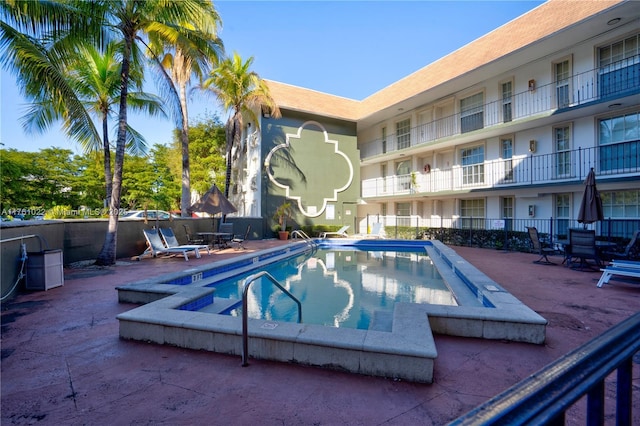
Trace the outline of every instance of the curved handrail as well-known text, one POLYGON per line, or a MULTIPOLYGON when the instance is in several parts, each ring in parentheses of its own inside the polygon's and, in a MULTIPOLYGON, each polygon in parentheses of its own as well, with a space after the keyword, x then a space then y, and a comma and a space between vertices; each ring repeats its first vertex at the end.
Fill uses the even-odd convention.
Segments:
POLYGON ((304 231, 300 230, 293 230, 291 234, 292 238, 299 236, 304 240, 310 244, 312 248, 316 248, 317 247, 317 243, 307 235, 304 231))
POLYGON ((302 311, 301 302, 275 279, 272 275, 265 271, 261 271, 246 278, 243 282, 242 309, 242 325, 243 341, 242 362, 242 366, 248 366, 248 307, 247 296, 248 290, 251 284, 260 277, 265 276, 297 304, 298 308, 298 323, 302 323, 302 311))

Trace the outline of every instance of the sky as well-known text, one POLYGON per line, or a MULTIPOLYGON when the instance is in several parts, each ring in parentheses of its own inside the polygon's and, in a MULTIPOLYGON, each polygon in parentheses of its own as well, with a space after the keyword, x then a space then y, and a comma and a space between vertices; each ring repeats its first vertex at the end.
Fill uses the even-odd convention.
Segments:
MULTIPOLYGON (((475 1, 230 1, 213 1, 222 19, 221 38, 228 54, 239 53, 243 60, 254 57, 252 69, 264 78, 357 100, 362 100, 398 80, 445 56, 540 5, 542 1, 507 0, 499 1, 475 1)), ((42 134, 28 134, 22 129, 20 117, 24 114, 27 102, 20 94, 14 76, 3 69, 0 76, 0 148, 34 152, 47 147, 68 148, 80 154, 79 146, 65 137, 58 123, 42 134)), ((130 115, 131 125, 145 137, 149 145, 171 143, 173 125, 171 119, 156 119, 130 115)), ((189 117, 196 120, 215 113, 225 122, 227 117, 213 98, 192 92, 189 106, 189 117)), ((150 80, 145 90, 153 92, 156 88, 150 80)))

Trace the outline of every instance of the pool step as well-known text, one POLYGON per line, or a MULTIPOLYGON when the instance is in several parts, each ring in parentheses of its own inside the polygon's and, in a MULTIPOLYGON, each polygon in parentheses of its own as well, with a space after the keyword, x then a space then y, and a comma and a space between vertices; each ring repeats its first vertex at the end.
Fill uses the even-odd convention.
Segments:
POLYGON ((239 299, 230 298, 214 297, 214 302, 200 309, 199 308, 199 312, 204 312, 208 313, 219 314, 237 305, 241 305, 241 300, 239 299))
POLYGON ((381 331, 386 332, 391 332, 393 323, 393 312, 384 310, 375 310, 369 326, 369 330, 381 331))

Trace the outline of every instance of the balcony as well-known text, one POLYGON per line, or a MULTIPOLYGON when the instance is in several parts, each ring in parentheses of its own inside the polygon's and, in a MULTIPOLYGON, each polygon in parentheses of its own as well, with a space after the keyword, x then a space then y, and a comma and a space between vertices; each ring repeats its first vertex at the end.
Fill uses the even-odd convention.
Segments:
POLYGON ((563 111, 593 103, 609 101, 640 92, 640 54, 601 68, 574 75, 564 81, 540 86, 514 95, 510 98, 485 104, 481 107, 461 114, 459 113, 411 128, 409 134, 404 134, 399 137, 394 134, 388 135, 385 140, 379 139, 363 143, 360 147, 361 160, 368 158, 418 146, 478 129, 489 128, 511 122, 515 122, 541 114, 563 111))
POLYGON ((542 155, 518 156, 505 160, 492 160, 465 166, 457 165, 447 169, 434 169, 429 172, 414 172, 409 174, 367 179, 362 181, 362 197, 365 198, 419 194, 437 195, 439 193, 466 192, 470 190, 503 188, 564 183, 582 183, 590 169, 594 168, 598 177, 637 178, 640 174, 640 140, 634 141, 542 155))

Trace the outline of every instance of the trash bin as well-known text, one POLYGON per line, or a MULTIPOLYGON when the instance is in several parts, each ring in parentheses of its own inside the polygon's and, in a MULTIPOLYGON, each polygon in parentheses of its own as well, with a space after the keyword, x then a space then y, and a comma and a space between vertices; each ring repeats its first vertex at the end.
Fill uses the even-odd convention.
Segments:
POLYGON ((63 252, 60 248, 55 250, 46 250, 38 252, 30 252, 27 254, 26 290, 45 290, 64 285, 63 258, 63 252))

